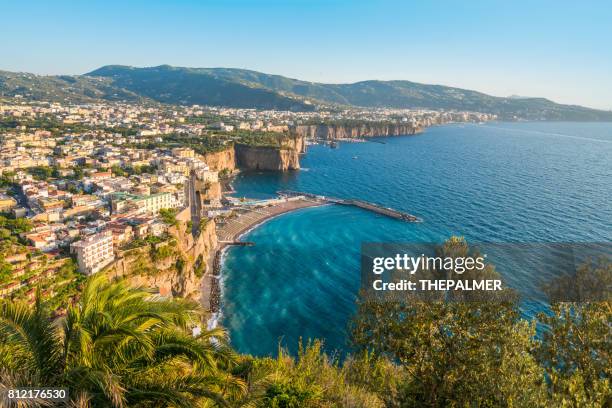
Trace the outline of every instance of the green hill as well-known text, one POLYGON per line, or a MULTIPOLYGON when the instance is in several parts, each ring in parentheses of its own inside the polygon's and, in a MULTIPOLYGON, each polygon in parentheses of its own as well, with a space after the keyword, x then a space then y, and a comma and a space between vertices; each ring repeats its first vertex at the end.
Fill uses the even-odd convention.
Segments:
POLYGON ((27 98, 78 101, 106 100, 141 101, 153 101, 172 104, 195 104, 247 108, 291 110, 311 110, 319 104, 365 107, 414 108, 477 111, 496 114, 503 119, 598 121, 612 120, 612 112, 592 109, 574 105, 562 105, 543 98, 509 97, 496 97, 469 90, 438 85, 423 84, 407 81, 365 81, 349 84, 326 84, 305 81, 243 69, 221 68, 186 68, 164 65, 156 67, 139 68, 127 66, 109 65, 81 76, 42 76, 20 73, 0 72, 0 95, 10 96, 21 95, 27 98))
POLYGON ((4 71, 0 71, 0 96, 15 96, 19 95, 27 99, 38 100, 61 101, 80 103, 104 100, 138 102, 145 100, 143 97, 125 89, 114 86, 112 80, 103 77, 73 76, 64 75, 60 76, 41 76, 28 73, 16 73, 4 71))
POLYGON ((214 69, 180 68, 164 65, 164 66, 145 68, 136 68, 124 66, 106 66, 87 74, 87 77, 111 79, 114 85, 160 102, 175 104, 196 104, 248 108, 291 110, 311 110, 312 106, 305 104, 299 99, 292 96, 285 96, 276 90, 265 87, 255 83, 248 83, 230 75, 218 75, 214 69))

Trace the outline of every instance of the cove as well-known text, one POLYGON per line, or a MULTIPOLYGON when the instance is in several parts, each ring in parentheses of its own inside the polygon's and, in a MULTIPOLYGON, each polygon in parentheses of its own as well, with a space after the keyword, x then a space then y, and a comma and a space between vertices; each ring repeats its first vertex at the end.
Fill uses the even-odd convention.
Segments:
MULTIPOLYGON (((275 355, 280 343, 295 353, 299 339, 322 338, 328 351, 349 349, 347 328, 355 309, 355 300, 359 286, 359 255, 362 242, 441 242, 452 235, 465 236, 468 242, 610 242, 612 238, 612 209, 609 204, 612 191, 612 123, 539 123, 494 123, 482 125, 454 125, 429 128, 422 135, 384 138, 384 143, 342 143, 338 150, 313 145, 302 159, 302 170, 288 173, 243 173, 233 183, 238 196, 268 197, 283 189, 371 201, 419 216, 423 223, 405 223, 356 208, 332 205, 301 210, 272 219, 247 234, 243 239, 257 243, 252 247, 232 247, 227 252, 223 268, 222 323, 229 331, 232 344, 240 352, 258 355, 275 355)), ((516 271, 498 266, 517 290, 528 290, 534 271, 516 271)))

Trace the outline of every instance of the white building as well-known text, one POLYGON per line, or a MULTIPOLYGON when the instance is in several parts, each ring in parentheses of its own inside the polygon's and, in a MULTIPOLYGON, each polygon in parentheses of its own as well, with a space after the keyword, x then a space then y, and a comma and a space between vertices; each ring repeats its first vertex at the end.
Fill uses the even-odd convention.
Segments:
POLYGON ((172 193, 159 193, 147 196, 144 196, 136 200, 137 203, 142 206, 145 212, 155 215, 158 214, 161 209, 167 209, 176 207, 177 203, 172 193))
POLYGON ((111 231, 105 231, 85 238, 72 244, 71 249, 76 255, 79 271, 86 275, 91 275, 98 272, 111 263, 114 259, 113 236, 111 231))
POLYGON ((206 168, 201 168, 196 170, 196 174, 199 180, 203 181, 204 182, 214 183, 218 182, 218 172, 209 170, 207 166, 206 168))
POLYGON ((161 209, 165 209, 176 208, 181 204, 171 192, 163 192, 145 196, 122 193, 114 193, 111 199, 111 207, 114 214, 124 213, 134 208, 138 208, 141 213, 146 213, 154 215, 157 215, 161 209))

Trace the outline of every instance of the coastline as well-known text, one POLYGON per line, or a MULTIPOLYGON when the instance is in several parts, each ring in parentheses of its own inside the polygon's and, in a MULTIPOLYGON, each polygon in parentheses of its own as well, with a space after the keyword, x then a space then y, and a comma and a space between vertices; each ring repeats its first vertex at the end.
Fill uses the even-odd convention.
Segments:
POLYGON ((202 284, 202 296, 201 300, 203 305, 208 305, 208 311, 212 314, 206 323, 209 329, 216 327, 222 315, 221 302, 223 287, 223 281, 221 273, 227 249, 244 236, 267 222, 277 217, 306 208, 317 207, 331 204, 302 198, 296 200, 288 201, 266 207, 247 210, 234 219, 230 219, 225 225, 217 230, 217 234, 219 241, 217 247, 211 252, 208 265, 212 265, 211 273, 205 275, 202 284))

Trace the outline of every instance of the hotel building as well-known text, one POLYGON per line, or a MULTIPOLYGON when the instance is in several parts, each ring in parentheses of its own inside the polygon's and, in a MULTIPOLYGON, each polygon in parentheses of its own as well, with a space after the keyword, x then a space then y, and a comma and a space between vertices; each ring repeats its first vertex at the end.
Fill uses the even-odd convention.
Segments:
POLYGON ((72 244, 71 249, 76 255, 79 271, 86 275, 91 275, 98 272, 114 260, 113 243, 113 235, 111 231, 105 231, 85 238, 72 244))

